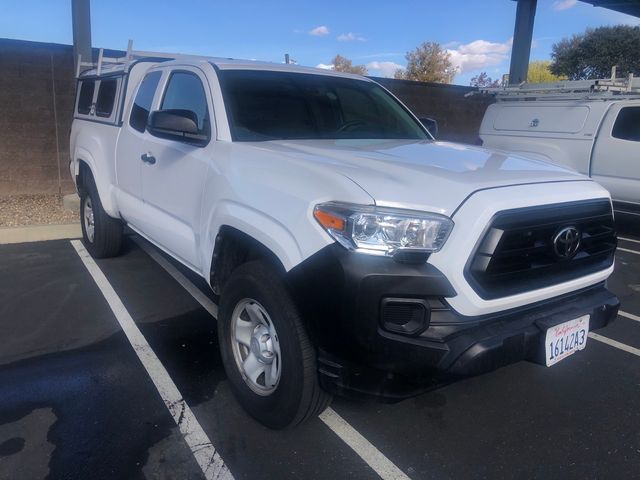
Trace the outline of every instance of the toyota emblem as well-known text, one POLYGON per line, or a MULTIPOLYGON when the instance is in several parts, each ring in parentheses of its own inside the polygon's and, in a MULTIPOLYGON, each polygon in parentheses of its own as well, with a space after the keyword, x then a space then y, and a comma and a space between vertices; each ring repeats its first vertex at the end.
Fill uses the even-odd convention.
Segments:
POLYGON ((562 259, 572 259, 578 251, 581 243, 581 233, 576 227, 572 226, 562 228, 553 239, 553 246, 555 254, 562 259))

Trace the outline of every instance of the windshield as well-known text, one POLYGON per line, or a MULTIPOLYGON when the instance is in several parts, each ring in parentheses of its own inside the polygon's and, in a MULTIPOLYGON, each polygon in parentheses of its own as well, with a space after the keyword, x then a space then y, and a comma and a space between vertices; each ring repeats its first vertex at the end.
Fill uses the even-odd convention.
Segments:
POLYGON ((368 81, 325 75, 255 70, 224 70, 219 72, 220 80, 233 140, 244 141, 310 139, 430 139, 419 123, 414 120, 402 105, 377 84, 368 81))

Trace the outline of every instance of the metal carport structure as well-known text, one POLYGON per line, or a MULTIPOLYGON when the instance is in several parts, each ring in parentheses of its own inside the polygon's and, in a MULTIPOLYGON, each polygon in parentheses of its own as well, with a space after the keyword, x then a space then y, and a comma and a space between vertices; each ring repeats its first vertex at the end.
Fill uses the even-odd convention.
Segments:
MULTIPOLYGON (((518 84, 526 80, 528 71, 535 15, 537 6, 537 0, 513 0, 518 2, 516 13, 509 78, 509 83, 514 84, 518 84)), ((596 7, 601 7, 640 18, 640 0, 580 0, 596 7)))

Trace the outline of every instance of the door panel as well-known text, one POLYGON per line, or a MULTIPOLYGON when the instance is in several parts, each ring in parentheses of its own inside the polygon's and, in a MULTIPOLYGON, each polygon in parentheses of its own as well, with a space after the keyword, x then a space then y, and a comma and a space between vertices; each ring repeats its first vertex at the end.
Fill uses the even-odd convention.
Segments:
POLYGON ((591 177, 609 190, 614 200, 635 203, 640 203, 640 102, 627 102, 616 104, 612 106, 602 126, 593 151, 591 177))
POLYGON ((126 221, 136 227, 142 228, 144 221, 144 206, 142 190, 142 162, 138 152, 145 149, 147 144, 149 135, 145 132, 147 119, 150 112, 162 72, 154 71, 146 75, 137 91, 129 118, 125 118, 118 137, 116 152, 117 202, 121 214, 126 221))
MULTIPOLYGON (((199 234, 202 196, 211 157, 212 144, 202 147, 171 139, 150 136, 147 151, 138 153, 152 155, 156 163, 143 163, 142 168, 142 187, 146 210, 146 219, 145 232, 162 246, 183 261, 200 272, 200 261, 198 257, 199 234)), ((189 67, 181 67, 168 72, 163 94, 159 106, 159 110, 190 110, 197 115, 199 130, 211 138, 211 125, 209 113, 211 108, 206 79, 198 69, 189 67)))

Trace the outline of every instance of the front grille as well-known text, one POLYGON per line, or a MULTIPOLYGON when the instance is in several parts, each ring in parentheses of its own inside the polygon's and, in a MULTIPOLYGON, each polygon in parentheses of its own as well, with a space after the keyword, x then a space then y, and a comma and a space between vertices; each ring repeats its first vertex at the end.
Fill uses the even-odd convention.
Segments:
POLYGON ((465 277, 483 299, 493 299, 558 284, 602 270, 612 265, 617 243, 611 206, 608 200, 567 203, 503 211, 496 215, 469 261, 465 270, 465 277), (580 240, 577 250, 567 250, 564 245, 553 240, 569 228, 580 240), (568 258, 561 255, 568 253, 568 258))

